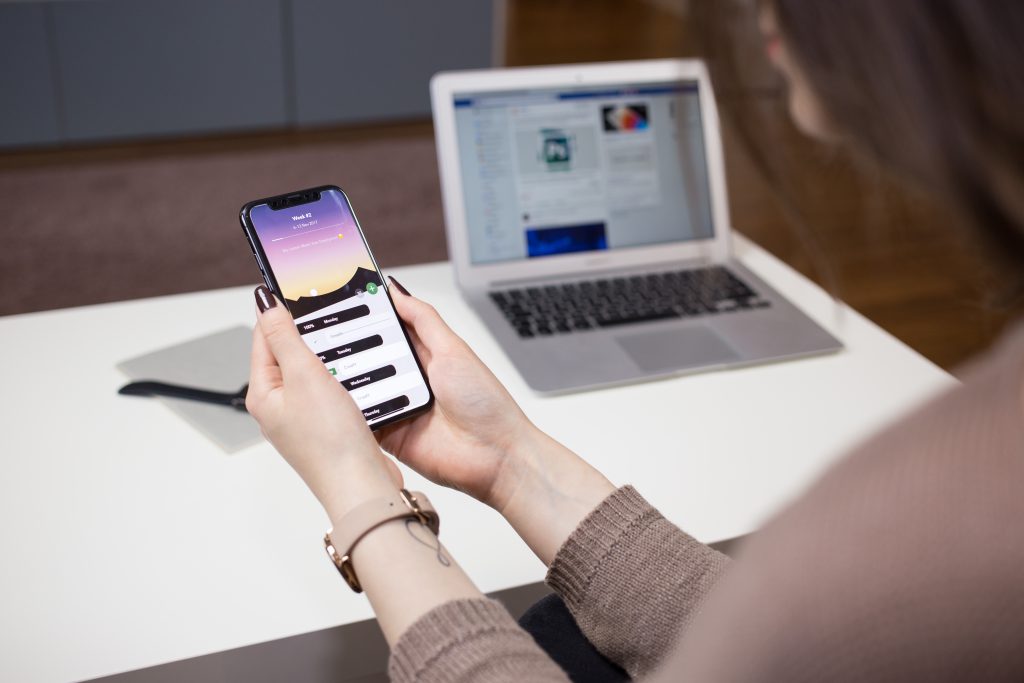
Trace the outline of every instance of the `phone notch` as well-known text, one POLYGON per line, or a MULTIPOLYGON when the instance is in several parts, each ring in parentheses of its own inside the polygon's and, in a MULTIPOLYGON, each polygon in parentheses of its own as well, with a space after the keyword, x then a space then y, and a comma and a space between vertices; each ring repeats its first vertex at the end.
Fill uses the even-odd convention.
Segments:
POLYGON ((271 199, 268 204, 272 211, 277 211, 287 209, 300 205, 315 202, 320 200, 321 194, 319 190, 308 190, 278 197, 271 199))

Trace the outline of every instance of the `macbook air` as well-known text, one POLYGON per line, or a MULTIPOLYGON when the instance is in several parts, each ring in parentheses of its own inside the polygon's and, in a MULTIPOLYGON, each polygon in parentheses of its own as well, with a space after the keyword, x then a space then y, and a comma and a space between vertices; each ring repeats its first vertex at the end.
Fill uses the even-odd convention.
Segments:
POLYGON ((430 83, 449 252, 461 293, 479 315, 531 388, 542 393, 561 392, 760 362, 794 358, 837 350, 842 344, 733 257, 718 116, 705 64, 688 59, 440 73, 430 83))

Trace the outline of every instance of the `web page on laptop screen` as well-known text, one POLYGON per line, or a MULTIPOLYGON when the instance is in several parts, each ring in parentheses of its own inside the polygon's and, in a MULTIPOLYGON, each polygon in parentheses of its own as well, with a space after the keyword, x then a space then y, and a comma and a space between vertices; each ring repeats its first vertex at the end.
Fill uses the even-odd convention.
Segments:
POLYGON ((653 84, 455 94, 455 118, 472 262, 477 264, 501 262, 563 254, 711 238, 713 227, 697 82, 674 82, 653 84))

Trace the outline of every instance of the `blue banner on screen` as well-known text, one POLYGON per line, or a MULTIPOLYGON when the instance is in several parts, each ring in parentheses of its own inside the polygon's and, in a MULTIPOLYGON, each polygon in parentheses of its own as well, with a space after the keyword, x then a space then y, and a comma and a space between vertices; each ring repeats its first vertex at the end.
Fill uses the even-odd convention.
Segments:
POLYGON ((585 251, 604 250, 608 249, 604 222, 577 225, 528 229, 526 232, 528 256, 532 258, 585 251))

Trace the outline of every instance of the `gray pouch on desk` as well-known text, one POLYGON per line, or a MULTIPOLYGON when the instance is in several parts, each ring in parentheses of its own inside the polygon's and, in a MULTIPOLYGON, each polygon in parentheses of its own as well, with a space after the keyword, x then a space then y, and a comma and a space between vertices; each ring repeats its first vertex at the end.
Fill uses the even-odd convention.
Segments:
MULTIPOLYGON (((244 326, 238 326, 123 361, 116 366, 132 380, 154 380, 215 391, 236 392, 248 381, 252 329, 244 326)), ((254 419, 245 412, 228 407, 175 398, 157 397, 158 400, 228 453, 234 452, 263 440, 259 428, 254 419)), ((154 400, 126 397, 125 400, 154 400)))

